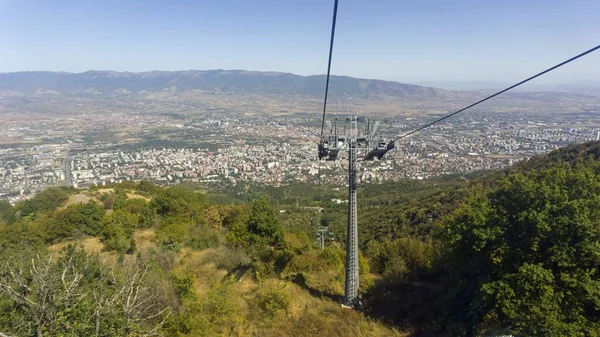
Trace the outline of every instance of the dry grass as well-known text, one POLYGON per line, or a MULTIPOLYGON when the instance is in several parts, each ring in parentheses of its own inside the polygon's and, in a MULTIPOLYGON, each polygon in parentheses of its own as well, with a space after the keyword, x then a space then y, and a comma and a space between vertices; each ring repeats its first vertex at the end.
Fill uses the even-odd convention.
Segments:
POLYGON ((79 193, 81 194, 70 195, 68 199, 64 205, 59 208, 60 209, 64 209, 71 205, 76 204, 83 204, 89 202, 90 200, 94 200, 96 202, 100 202, 95 198, 83 193, 79 193))
POLYGON ((196 277, 195 288, 198 294, 202 296, 207 290, 211 283, 223 281, 228 272, 227 270, 217 268, 216 264, 208 259, 207 256, 210 256, 214 251, 214 249, 194 250, 188 248, 184 248, 180 256, 180 267, 182 268, 191 270, 196 277))
POLYGON ((136 244, 137 251, 147 251, 151 249, 157 249, 156 233, 154 229, 140 229, 142 230, 137 230, 133 233, 133 237, 136 244))
POLYGON ((83 240, 82 245, 86 252, 87 252, 91 254, 99 254, 103 252, 104 246, 100 239, 96 237, 92 237, 94 238, 90 238, 83 240))
MULTIPOLYGON (((48 248, 51 254, 57 254, 65 247, 70 244, 79 245, 89 254, 97 254, 103 257, 107 257, 111 256, 117 257, 117 252, 109 252, 103 251, 104 246, 98 237, 88 237, 81 240, 73 240, 60 242, 52 245, 48 248)), ((145 229, 141 230, 136 230, 133 235, 137 247, 139 251, 148 250, 152 248, 156 248, 156 235, 154 229, 145 229)))
MULTIPOLYGON (((379 322, 370 319, 354 310, 342 308, 340 303, 325 297, 315 297, 307 290, 294 283, 271 277, 258 282, 247 273, 231 285, 228 291, 231 298, 244 299, 245 305, 237 305, 235 314, 240 320, 236 329, 237 335, 242 336, 250 335, 258 336, 408 336, 409 334, 390 328, 379 322), (291 301, 287 310, 280 310, 273 316, 265 315, 255 305, 255 296, 264 291, 275 291, 285 294, 291 301), (304 330, 304 326, 318 327, 314 330, 304 330)), ((180 257, 180 263, 179 267, 193 272, 196 278, 195 288, 200 298, 205 295, 211 284, 222 281, 227 274, 227 270, 218 268, 213 261, 220 254, 225 254, 223 246, 216 249, 195 250, 184 248, 180 257)), ((329 273, 323 272, 328 278, 332 278, 329 273)))
MULTIPOLYGON (((132 191, 125 192, 128 199, 142 199, 148 201, 152 200, 151 199, 151 198, 144 196, 138 194, 132 191)), ((115 192, 115 188, 102 188, 97 190, 98 193, 103 194, 110 194, 115 192)))
POLYGON ((104 246, 98 237, 89 237, 84 239, 76 241, 74 240, 61 242, 50 246, 48 249, 51 255, 55 257, 59 255, 60 251, 69 244, 78 246, 84 249, 87 253, 100 256, 99 257, 107 262, 113 263, 117 261, 118 255, 116 252, 112 251, 108 252, 103 250, 104 246))
MULTIPOLYGON (((289 308, 285 311, 281 310, 273 316, 265 316, 255 312, 246 313, 248 318, 243 334, 259 336, 371 336, 409 336, 410 334, 401 332, 395 329, 386 326, 381 323, 368 318, 359 312, 341 307, 341 304, 326 298, 313 297, 308 291, 293 283, 275 279, 268 279, 257 285, 257 289, 270 289, 284 293, 291 299, 289 308)), ((249 302, 252 303, 252 297, 248 297, 249 302)))
POLYGON ((127 192, 129 193, 126 193, 128 199, 142 199, 146 201, 150 201, 151 199, 148 197, 133 193, 127 192))
POLYGON ((65 242, 62 242, 52 245, 48 248, 49 252, 54 256, 58 254, 63 248, 70 244, 76 244, 76 242, 74 241, 69 241, 65 242))
MULTIPOLYGON (((326 297, 314 297, 309 291, 294 283, 279 279, 275 277, 266 278, 257 283, 249 273, 245 273, 238 281, 227 286, 227 296, 234 304, 235 332, 231 331, 232 335, 243 336, 362 336, 408 336, 408 333, 404 333, 373 320, 354 310, 341 308, 341 304, 326 297), (283 294, 291 300, 287 310, 279 310, 272 316, 264 313, 256 305, 256 295, 265 292, 274 291, 283 294)), ((201 250, 184 248, 179 256, 180 264, 175 268, 192 272, 195 277, 195 289, 201 301, 211 286, 224 280, 229 271, 224 268, 219 268, 215 262, 221 257, 236 253, 225 246, 221 246, 216 249, 212 248, 201 250)), ((78 242, 63 242, 50 247, 51 253, 56 254, 69 243, 80 244, 89 253, 98 254, 105 262, 114 263, 118 257, 115 252, 102 252, 103 245, 98 238, 87 238, 78 242)), ((147 251, 152 248, 156 249, 156 234, 153 228, 134 231, 134 238, 139 251, 147 251)), ((323 270, 318 277, 324 283, 333 276, 323 270)), ((125 256, 126 261, 134 256, 125 256)))
MULTIPOLYGON (((114 193, 114 188, 105 188, 96 190, 96 196, 93 196, 90 192, 84 192, 74 195, 70 195, 68 199, 64 205, 58 209, 64 209, 71 205, 76 204, 83 204, 88 202, 93 201, 99 204, 101 204, 100 200, 96 197, 102 194, 107 194, 114 193)), ((137 194, 133 192, 127 192, 126 195, 128 199, 142 199, 150 202, 151 198, 137 194)))

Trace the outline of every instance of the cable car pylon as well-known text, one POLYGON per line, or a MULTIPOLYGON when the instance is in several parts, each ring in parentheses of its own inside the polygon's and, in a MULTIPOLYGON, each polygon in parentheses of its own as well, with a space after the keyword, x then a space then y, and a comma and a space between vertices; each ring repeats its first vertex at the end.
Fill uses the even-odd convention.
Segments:
POLYGON ((359 263, 358 226, 357 193, 357 157, 361 155, 363 160, 381 159, 390 150, 395 146, 393 142, 386 142, 384 138, 376 134, 379 122, 372 123, 363 117, 353 116, 346 118, 344 128, 340 131, 340 121, 336 118, 333 125, 327 120, 328 132, 323 137, 318 146, 318 154, 319 160, 336 160, 340 151, 348 151, 348 208, 347 217, 346 240, 345 281, 344 307, 355 308, 360 306, 359 291, 360 282, 359 277, 360 268, 359 263), (366 127, 360 127, 366 123, 366 127))

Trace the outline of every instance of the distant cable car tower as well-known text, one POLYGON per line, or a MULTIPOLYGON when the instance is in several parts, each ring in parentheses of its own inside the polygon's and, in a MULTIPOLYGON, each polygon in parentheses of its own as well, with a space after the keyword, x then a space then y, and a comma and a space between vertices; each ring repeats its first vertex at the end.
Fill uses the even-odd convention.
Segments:
POLYGON ((338 118, 334 119, 333 127, 330 121, 326 121, 328 133, 324 135, 318 146, 318 158, 332 161, 337 159, 340 150, 348 150, 348 204, 346 249, 344 306, 353 308, 360 305, 358 296, 359 286, 359 260, 358 237, 356 182, 357 168, 357 155, 364 153, 363 160, 381 159, 386 153, 394 147, 394 141, 388 142, 382 137, 376 135, 379 124, 379 120, 373 123, 363 117, 351 116, 346 119, 342 133, 338 128, 338 118), (360 126, 365 124, 364 129, 360 126))

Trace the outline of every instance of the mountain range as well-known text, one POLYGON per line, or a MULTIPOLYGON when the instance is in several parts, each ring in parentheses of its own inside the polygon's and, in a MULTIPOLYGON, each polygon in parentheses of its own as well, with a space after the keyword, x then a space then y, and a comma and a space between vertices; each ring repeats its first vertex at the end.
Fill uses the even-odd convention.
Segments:
MULTIPOLYGON (((154 71, 137 73, 108 71, 89 71, 82 73, 52 72, 43 72, 39 71, 29 72, 0 73, 0 91, 5 93, 82 95, 127 94, 157 91, 173 91, 180 92, 190 90, 217 91, 241 91, 259 94, 323 96, 325 84, 325 75, 302 76, 289 73, 248 71, 242 70, 190 70, 188 71, 154 71)), ((360 97, 385 96, 410 99, 450 98, 457 96, 455 92, 434 88, 389 81, 356 78, 344 76, 332 76, 330 82, 330 94, 356 96, 360 97)))
MULTIPOLYGON (((86 102, 88 109, 96 109, 104 103, 114 104, 124 98, 129 102, 125 105, 121 104, 120 109, 130 108, 136 100, 150 100, 152 106, 161 111, 165 108, 164 104, 174 104, 185 102, 222 109, 236 109, 254 113, 294 111, 315 111, 319 109, 325 89, 325 75, 302 76, 289 73, 218 69, 214 70, 160 71, 139 72, 93 71, 78 73, 37 71, 25 72, 0 73, 0 109, 38 111, 47 110, 51 101, 59 111, 69 110, 86 102)), ((383 80, 355 78, 346 76, 331 76, 329 92, 331 98, 348 102, 362 111, 369 111, 381 115, 404 113, 439 113, 458 108, 481 99, 496 90, 455 91, 383 80)), ((530 111, 563 113, 567 112, 600 111, 600 88, 589 87, 587 91, 512 91, 494 99, 487 109, 496 108, 502 111, 509 109, 524 109, 530 111)))

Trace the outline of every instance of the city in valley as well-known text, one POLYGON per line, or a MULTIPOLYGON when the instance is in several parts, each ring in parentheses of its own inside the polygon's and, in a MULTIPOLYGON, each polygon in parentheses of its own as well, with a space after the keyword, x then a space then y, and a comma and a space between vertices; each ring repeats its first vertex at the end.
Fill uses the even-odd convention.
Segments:
MULTIPOLYGON (((344 154, 336 161, 317 161, 317 147, 320 131, 321 113, 316 96, 259 94, 246 92, 198 91, 137 93, 115 93, 108 97, 93 92, 64 94, 49 92, 20 93, 5 89, 0 91, 0 198, 15 202, 32 196, 35 192, 50 186, 71 186, 78 188, 129 181, 150 180, 160 184, 175 184, 187 181, 207 186, 237 184, 241 181, 278 186, 318 180, 318 174, 327 184, 343 186, 346 182, 344 154)), ((599 133, 600 96, 563 94, 549 103, 549 94, 516 95, 461 114, 397 142, 395 148, 381 160, 359 162, 359 181, 377 183, 388 180, 425 179, 435 176, 504 168, 524 159, 573 143, 596 140, 599 133)), ((328 118, 344 120, 346 116, 356 114, 380 121, 379 133, 389 141, 466 103, 481 94, 450 93, 448 101, 418 97, 411 101, 391 96, 386 100, 345 96, 328 107, 328 118)))

